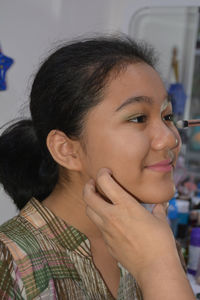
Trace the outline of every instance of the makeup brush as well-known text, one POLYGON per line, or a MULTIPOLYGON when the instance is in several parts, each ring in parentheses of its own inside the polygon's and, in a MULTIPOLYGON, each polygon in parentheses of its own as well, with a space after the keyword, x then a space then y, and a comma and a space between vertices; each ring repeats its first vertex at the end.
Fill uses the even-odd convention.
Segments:
POLYGON ((176 122, 176 124, 177 128, 181 129, 189 127, 200 126, 200 119, 194 119, 192 120, 180 120, 176 122))

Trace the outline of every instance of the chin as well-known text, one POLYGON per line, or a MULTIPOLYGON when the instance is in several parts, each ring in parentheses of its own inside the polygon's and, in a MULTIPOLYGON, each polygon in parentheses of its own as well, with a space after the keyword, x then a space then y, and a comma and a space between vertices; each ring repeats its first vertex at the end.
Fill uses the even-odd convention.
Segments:
POLYGON ((162 186, 156 189, 149 188, 146 188, 145 193, 143 189, 140 194, 138 190, 137 196, 136 193, 132 195, 141 203, 152 204, 164 203, 169 201, 170 200, 171 200, 175 193, 175 185, 173 184, 174 185, 169 185, 162 188, 162 186))
POLYGON ((143 201, 144 203, 155 204, 169 202, 167 201, 171 200, 174 195, 175 191, 175 187, 174 189, 171 189, 171 191, 166 191, 166 193, 160 192, 158 191, 155 196, 155 193, 153 196, 153 193, 151 199, 149 196, 144 198, 143 197, 143 201))

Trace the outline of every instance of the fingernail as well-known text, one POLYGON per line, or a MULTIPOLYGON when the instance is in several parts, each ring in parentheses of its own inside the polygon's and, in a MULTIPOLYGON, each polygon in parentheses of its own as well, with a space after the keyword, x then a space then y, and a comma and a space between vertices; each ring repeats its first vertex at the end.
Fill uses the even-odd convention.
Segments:
POLYGON ((105 168, 101 168, 98 173, 98 175, 105 172, 110 173, 108 174, 112 175, 112 171, 108 168, 104 167, 105 168))
POLYGON ((95 185, 95 183, 94 179, 91 178, 89 181, 89 184, 94 185, 95 185))
POLYGON ((89 181, 90 189, 95 192, 96 190, 95 186, 95 182, 94 179, 90 179, 89 181))

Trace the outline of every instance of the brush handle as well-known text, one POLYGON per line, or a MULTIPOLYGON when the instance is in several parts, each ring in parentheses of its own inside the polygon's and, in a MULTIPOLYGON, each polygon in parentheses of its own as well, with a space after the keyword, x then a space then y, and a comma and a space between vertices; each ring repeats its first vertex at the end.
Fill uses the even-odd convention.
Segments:
POLYGON ((200 119, 195 119, 191 120, 187 120, 188 124, 188 127, 200 126, 200 119))

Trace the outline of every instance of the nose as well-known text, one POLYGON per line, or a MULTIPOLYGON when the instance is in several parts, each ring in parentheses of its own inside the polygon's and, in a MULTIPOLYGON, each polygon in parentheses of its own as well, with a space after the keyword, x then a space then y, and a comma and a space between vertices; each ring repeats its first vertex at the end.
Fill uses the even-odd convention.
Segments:
POLYGON ((168 149, 172 149, 180 147, 181 143, 181 139, 179 134, 175 126, 170 125, 169 127, 168 124, 167 124, 159 122, 159 124, 155 124, 157 125, 153 127, 152 138, 151 147, 156 150, 162 150, 168 148, 168 149))

